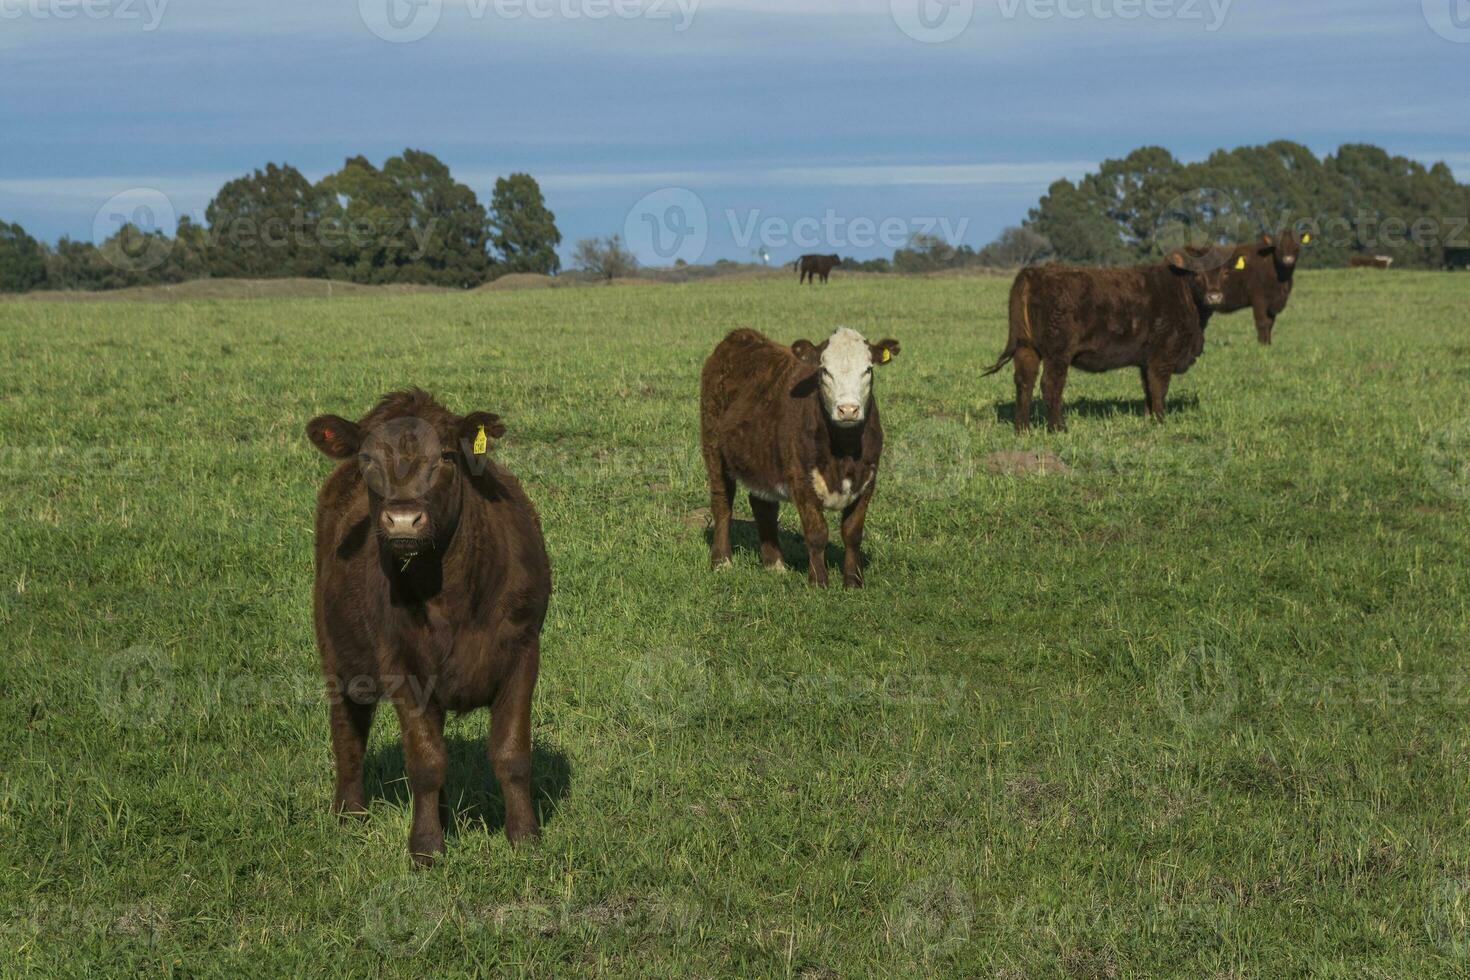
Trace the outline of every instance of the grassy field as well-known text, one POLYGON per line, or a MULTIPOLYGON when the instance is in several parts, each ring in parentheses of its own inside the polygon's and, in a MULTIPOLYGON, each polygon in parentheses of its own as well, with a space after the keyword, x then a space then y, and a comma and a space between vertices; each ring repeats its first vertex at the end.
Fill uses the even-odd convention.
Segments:
POLYGON ((0 304, 0 643, 0 974, 509 976, 1458 977, 1470 972, 1470 607, 1468 278, 1304 272, 1273 348, 1258 348, 1248 313, 1214 321, 1202 361, 1174 385, 1167 425, 1145 422, 1136 373, 1071 377, 1068 434, 1012 436, 1009 375, 979 379, 1004 343, 1005 279, 835 279, 828 289, 759 281, 637 288, 160 303, 0 304), (511 429, 499 450, 541 509, 556 578, 534 719, 542 846, 512 853, 483 747, 485 713, 451 721, 449 852, 433 870, 412 873, 406 851, 409 808, 395 718, 380 711, 368 762, 371 819, 344 829, 329 814, 331 760, 310 613, 312 507, 329 467, 301 435, 313 413, 361 414, 387 388, 430 387, 453 409, 499 411, 511 429), (877 382, 889 447, 869 521, 867 590, 810 591, 789 507, 786 576, 761 572, 743 498, 734 570, 709 572, 695 395, 700 360, 733 327, 815 339, 840 322, 904 344, 877 382), (1012 450, 1055 453, 1067 471, 1008 472, 1012 450))

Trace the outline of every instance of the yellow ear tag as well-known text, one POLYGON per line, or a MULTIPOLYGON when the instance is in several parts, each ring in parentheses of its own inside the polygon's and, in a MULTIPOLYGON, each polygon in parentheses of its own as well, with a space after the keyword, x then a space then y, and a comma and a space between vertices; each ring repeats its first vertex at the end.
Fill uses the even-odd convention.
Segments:
POLYGON ((882 352, 880 363, 888 363, 892 358, 891 350, 885 347, 882 352))
POLYGON ((1312 237, 1310 233, 1304 233, 1302 237, 1302 244, 1308 244, 1312 241, 1312 237))
POLYGON ((476 455, 484 455, 488 448, 488 437, 484 425, 479 426, 477 435, 473 444, 473 453, 476 455))
POLYGON ((1246 260, 1244 256, 1239 257, 1235 266, 1235 270, 1246 270, 1246 260))

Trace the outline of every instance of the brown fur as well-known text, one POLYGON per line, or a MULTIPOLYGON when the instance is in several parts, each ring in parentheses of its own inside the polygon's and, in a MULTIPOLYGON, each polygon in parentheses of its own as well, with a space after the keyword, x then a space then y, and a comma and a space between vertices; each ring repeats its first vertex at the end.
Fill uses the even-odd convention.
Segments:
POLYGON ((1392 259, 1385 256, 1375 256, 1362 255, 1350 257, 1349 262, 1349 268, 1363 268, 1381 270, 1389 270, 1392 265, 1392 259))
MULTIPOLYGON (((750 329, 729 333, 706 361, 701 376, 701 444, 710 485, 713 522, 711 562, 717 568, 731 560, 730 524, 736 482, 751 490, 750 501, 759 533, 762 562, 768 568, 782 568, 778 529, 779 499, 788 499, 797 507, 808 551, 810 583, 828 585, 825 552, 829 537, 827 521, 812 473, 817 470, 827 488, 841 488, 846 480, 859 494, 841 513, 841 534, 844 544, 844 585, 859 588, 863 582, 861 546, 867 510, 873 493, 884 439, 875 398, 870 397, 863 424, 849 429, 831 424, 818 389, 814 360, 797 356, 792 347, 820 356, 820 348, 803 341, 787 348, 750 329)), ((892 359, 900 345, 887 339, 871 347, 875 365, 892 359)))
POLYGON ((463 418, 451 414, 424 391, 389 393, 359 423, 324 415, 308 424, 308 438, 329 456, 341 460, 319 493, 316 521, 314 625, 329 691, 336 778, 334 809, 343 814, 365 811, 362 758, 377 702, 391 700, 399 718, 413 802, 410 852, 424 864, 445 847, 438 806, 448 764, 442 729, 446 714, 488 706, 493 712, 487 750, 505 799, 505 832, 512 842, 535 838, 539 832, 531 797, 530 706, 539 667, 539 637, 551 590, 550 569, 537 516, 517 480, 485 453, 474 453, 476 434, 485 431, 487 443, 505 432, 496 416, 478 412, 463 418), (408 472, 433 474, 423 503, 430 522, 419 552, 407 557, 383 531, 383 508, 400 505, 402 486, 390 484, 386 501, 364 456, 386 444, 397 453, 392 466, 395 481, 408 472), (419 442, 394 441, 395 426, 418 426, 419 442))
POLYGON ((1193 264, 1181 253, 1174 253, 1170 263, 1129 268, 1081 268, 1051 265, 1027 267, 1018 274, 1011 291, 1009 341, 998 362, 984 373, 993 375, 1011 360, 1015 363, 1016 406, 1015 427, 1019 433, 1029 427, 1033 390, 1040 366, 1046 365, 1042 383, 1049 427, 1054 430, 1063 428, 1062 393, 1070 366, 1096 373, 1134 365, 1140 369, 1149 413, 1162 420, 1170 377, 1185 372, 1203 352, 1203 336, 1211 311, 1204 294, 1218 288, 1223 274, 1218 268, 1193 271, 1193 264))
POLYGON ((1255 242, 1235 247, 1225 269, 1225 302, 1217 308, 1217 312, 1229 313, 1248 308, 1253 310, 1259 343, 1271 345, 1276 320, 1286 307, 1290 297, 1302 244, 1295 232, 1289 230, 1277 236, 1264 235, 1255 242), (1235 267, 1241 259, 1245 259, 1246 269, 1238 271, 1235 267))
POLYGON ((828 282, 832 269, 842 263, 839 255, 804 255, 796 262, 800 273, 800 282, 805 283, 815 282, 818 275, 824 284, 828 282))

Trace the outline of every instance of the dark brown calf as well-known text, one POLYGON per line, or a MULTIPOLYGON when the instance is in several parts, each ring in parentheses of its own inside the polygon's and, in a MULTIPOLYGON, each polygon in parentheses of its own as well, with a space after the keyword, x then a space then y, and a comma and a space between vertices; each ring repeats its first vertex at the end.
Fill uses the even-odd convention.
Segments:
POLYGON ((994 374, 1014 359, 1016 395, 1015 429, 1019 434, 1029 427, 1032 395, 1039 368, 1045 366, 1042 386, 1050 430, 1063 429, 1062 394, 1070 366, 1096 373, 1136 365, 1140 370, 1149 413, 1162 421, 1171 376, 1186 372, 1203 351, 1204 333, 1213 305, 1221 299, 1222 263, 1174 252, 1167 263, 1129 268, 1082 268, 1051 265, 1027 267, 1018 274, 1010 294, 1010 338, 999 360, 984 375, 994 374))
POLYGON ((1302 245, 1311 243, 1310 232, 1299 236, 1290 229, 1277 236, 1266 234, 1253 243, 1237 246, 1231 254, 1223 289, 1225 301, 1216 308, 1217 312, 1230 313, 1247 308, 1253 309, 1259 342, 1264 345, 1271 344, 1276 319, 1286 307, 1290 297, 1302 245))
POLYGON ((391 700, 399 719, 414 807, 409 848, 416 863, 426 864, 445 848, 439 806, 448 763, 442 729, 446 714, 489 706, 492 714, 487 750, 505 800, 505 832, 513 844, 539 835, 531 798, 530 707, 539 668, 539 637, 551 589, 550 569, 537 515, 514 477, 490 458, 491 446, 506 431, 494 414, 452 415, 422 390, 391 393, 356 424, 331 414, 312 419, 307 436, 325 455, 340 461, 319 494, 316 519, 314 624, 329 693, 336 774, 335 809, 342 814, 364 812, 363 755, 377 702, 391 700))
POLYGON ((804 255, 796 262, 800 272, 800 283, 812 283, 819 276, 824 284, 828 282, 832 269, 842 263, 839 255, 804 255))
POLYGON ((784 570, 778 534, 779 503, 790 500, 797 507, 809 556, 809 581, 822 587, 829 584, 825 556, 829 533, 824 510, 841 510, 845 586, 860 587, 863 582, 861 547, 866 514, 873 493, 884 438, 872 387, 873 366, 887 364, 899 351, 899 343, 889 338, 871 346, 855 331, 843 327, 818 346, 802 339, 788 348, 752 330, 737 330, 726 337, 706 361, 701 376, 701 443, 710 486, 713 526, 711 561, 716 569, 732 561, 730 526, 736 482, 747 488, 760 539, 762 563, 769 569, 784 570))

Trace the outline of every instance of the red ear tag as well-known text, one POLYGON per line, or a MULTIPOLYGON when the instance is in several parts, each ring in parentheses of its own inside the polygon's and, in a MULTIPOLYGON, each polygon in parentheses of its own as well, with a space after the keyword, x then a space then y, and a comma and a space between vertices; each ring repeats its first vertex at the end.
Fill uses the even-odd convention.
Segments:
POLYGON ((322 433, 324 439, 329 442, 335 442, 335 431, 330 428, 325 428, 322 433))

